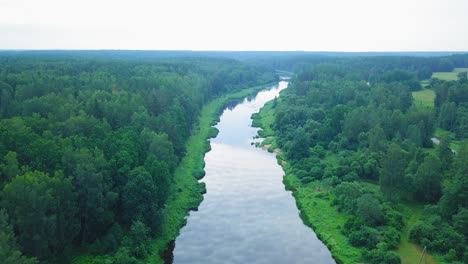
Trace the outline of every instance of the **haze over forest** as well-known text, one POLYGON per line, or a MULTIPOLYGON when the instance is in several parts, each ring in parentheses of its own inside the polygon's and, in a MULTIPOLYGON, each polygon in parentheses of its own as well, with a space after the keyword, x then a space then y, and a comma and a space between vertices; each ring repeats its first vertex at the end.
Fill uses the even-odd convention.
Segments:
POLYGON ((344 0, 314 1, 293 0, 255 1, 246 0, 230 1, 203 0, 199 1, 179 0, 172 1, 124 0, 81 1, 71 0, 0 0, 0 49, 121 49, 170 50, 280 50, 335 51, 462 51, 468 49, 468 24, 466 20, 467 0, 385 0, 381 1, 365 0, 348 1, 344 0))

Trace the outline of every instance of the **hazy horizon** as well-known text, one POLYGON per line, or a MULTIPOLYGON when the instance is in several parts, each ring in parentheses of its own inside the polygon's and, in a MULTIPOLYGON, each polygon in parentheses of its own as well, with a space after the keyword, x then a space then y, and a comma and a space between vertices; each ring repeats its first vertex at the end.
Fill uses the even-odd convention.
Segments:
POLYGON ((163 50, 186 51, 293 51, 326 52, 460 52, 468 50, 468 20, 465 15, 468 5, 468 1, 454 0, 405 1, 401 0, 313 1, 292 0, 288 1, 217 1, 211 0, 189 1, 182 0, 164 1, 137 0, 133 1, 49 0, 38 1, 28 0, 0 0, 0 24, 0 50, 163 50))

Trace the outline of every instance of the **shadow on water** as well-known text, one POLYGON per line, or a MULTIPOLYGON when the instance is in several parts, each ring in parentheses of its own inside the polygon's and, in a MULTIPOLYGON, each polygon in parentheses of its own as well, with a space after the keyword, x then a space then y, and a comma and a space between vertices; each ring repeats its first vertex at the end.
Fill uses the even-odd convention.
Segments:
POLYGON ((173 264, 174 260, 174 256, 175 240, 174 240, 170 242, 165 250, 160 255, 165 264, 173 264))

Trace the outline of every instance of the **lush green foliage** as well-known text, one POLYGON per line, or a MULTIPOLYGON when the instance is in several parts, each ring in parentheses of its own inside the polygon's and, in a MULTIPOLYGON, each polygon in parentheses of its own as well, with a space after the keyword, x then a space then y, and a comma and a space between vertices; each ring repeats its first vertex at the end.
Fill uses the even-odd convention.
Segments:
MULTIPOLYGON (((443 59, 414 59, 417 63, 410 69, 394 62, 400 60, 410 62, 411 58, 396 58, 378 60, 374 58, 356 58, 324 63, 314 63, 303 68, 292 81, 289 88, 276 103, 273 126, 277 145, 282 150, 287 176, 286 184, 294 190, 300 208, 320 236, 324 237, 323 232, 333 232, 315 224, 324 221, 334 209, 347 217, 342 231, 348 241, 335 246, 337 240, 325 236, 324 240, 340 262, 351 263, 357 260, 349 258, 342 252, 351 246, 365 249, 360 260, 372 263, 400 263, 400 258, 393 252, 399 245, 406 220, 399 210, 401 203, 414 202, 433 205, 426 210, 424 216, 433 219, 415 225, 411 233, 411 239, 420 245, 428 246, 429 252, 444 254, 447 261, 467 261, 465 222, 467 203, 466 166, 468 158, 465 153, 466 143, 462 144, 461 149, 456 155, 450 150, 448 139, 442 139, 439 145, 434 148, 431 141, 436 127, 441 127, 454 133, 460 141, 466 137, 467 80, 462 73, 454 83, 432 79, 428 87, 436 91, 435 107, 419 107, 414 104, 411 91, 420 89, 418 76, 431 74, 431 67, 443 59), (333 201, 325 210, 317 210, 308 204, 319 204, 320 198, 333 201), (378 62, 374 69, 370 66, 371 62, 378 62), (305 192, 318 194, 301 195, 305 192), (373 71, 372 79, 367 75, 373 71)), ((467 56, 444 58, 453 64, 461 63, 467 56)))
POLYGON ((166 227, 165 217, 168 197, 176 195, 174 174, 186 152, 187 140, 192 133, 204 105, 215 98, 258 84, 275 80, 273 73, 231 60, 209 59, 193 59, 138 62, 134 60, 96 60, 84 57, 68 58, 61 56, 0 56, 0 174, 1 200, 5 222, 1 230, 4 243, 9 245, 0 253, 25 263, 31 260, 22 256, 19 250, 42 261, 68 261, 74 249, 79 248, 92 254, 114 254, 116 263, 131 263, 147 257, 154 252, 150 242, 153 237, 159 237, 166 227))

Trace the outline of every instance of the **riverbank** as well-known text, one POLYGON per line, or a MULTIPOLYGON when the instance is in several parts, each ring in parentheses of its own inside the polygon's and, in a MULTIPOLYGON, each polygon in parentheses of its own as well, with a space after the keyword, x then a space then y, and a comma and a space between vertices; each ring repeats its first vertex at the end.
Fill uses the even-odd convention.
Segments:
POLYGON ((269 145, 268 151, 277 153, 278 164, 282 165, 285 175, 283 181, 287 189, 292 191, 294 197, 304 223, 308 226, 312 228, 318 237, 327 247, 331 252, 333 257, 337 263, 347 264, 360 263, 362 251, 350 245, 347 238, 342 233, 342 229, 345 223, 348 218, 344 215, 339 213, 331 204, 332 193, 318 182, 314 182, 306 185, 302 184, 299 179, 295 176, 281 151, 274 151, 278 148, 274 138, 274 132, 271 127, 274 120, 274 108, 275 102, 273 101, 266 104, 259 113, 253 116, 253 126, 260 127, 259 135, 268 137, 261 145, 269 145))
MULTIPOLYGON (((246 97, 255 94, 266 87, 276 84, 275 82, 245 89, 239 92, 225 95, 215 99, 203 107, 199 117, 198 124, 194 127, 193 132, 186 144, 186 154, 181 161, 174 174, 174 183, 166 203, 166 208, 163 214, 162 227, 160 232, 156 238, 151 241, 151 253, 142 263, 159 264, 163 264, 164 262, 161 256, 171 241, 177 237, 181 228, 186 224, 186 218, 190 210, 195 210, 203 200, 203 195, 206 191, 204 184, 197 181, 204 176, 204 154, 210 150, 209 138, 216 137, 218 130, 212 126, 219 122, 219 117, 226 105, 233 101, 241 100, 246 97)), ((81 255, 73 259, 72 264, 93 264, 112 263, 113 256, 106 256, 81 255)))

